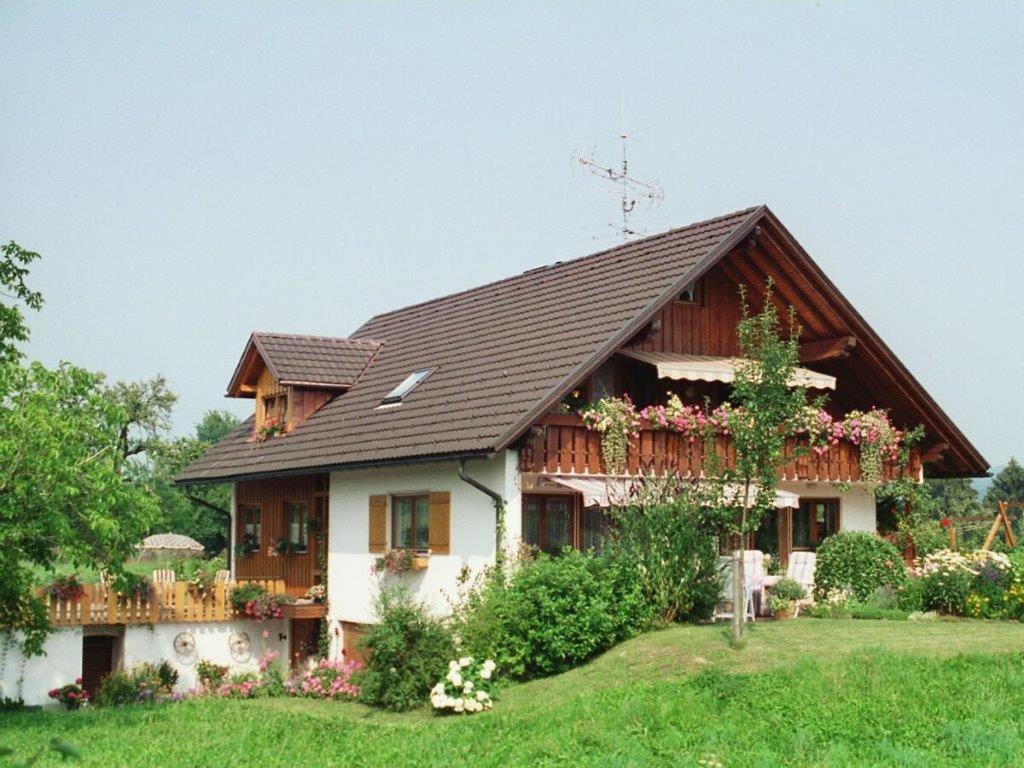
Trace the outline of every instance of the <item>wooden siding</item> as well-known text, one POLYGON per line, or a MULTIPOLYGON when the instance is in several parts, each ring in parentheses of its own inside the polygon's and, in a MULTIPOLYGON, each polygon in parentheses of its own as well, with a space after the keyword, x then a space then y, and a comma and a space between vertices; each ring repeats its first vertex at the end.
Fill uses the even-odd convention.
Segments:
MULTIPOLYGON (((583 426, 580 419, 573 415, 549 415, 527 440, 520 452, 520 471, 546 474, 606 474, 601 452, 601 435, 583 426)), ((704 443, 699 440, 692 441, 679 434, 647 428, 641 428, 639 436, 631 442, 627 452, 628 473, 633 476, 643 472, 676 473, 684 477, 694 477, 700 475, 704 465, 704 443)), ((810 452, 797 456, 798 441, 790 440, 787 445, 789 459, 780 476, 785 480, 852 482, 861 480, 859 448, 845 441, 839 442, 822 455, 810 452)), ((730 463, 734 460, 733 446, 727 436, 718 436, 715 450, 730 463)), ((920 466, 918 454, 915 450, 902 476, 918 478, 920 466)), ((883 480, 893 479, 895 473, 895 465, 888 463, 884 467, 883 480)))
POLYGON ((235 485, 237 541, 243 534, 241 517, 237 512, 242 506, 258 506, 261 512, 262 538, 259 549, 248 556, 238 556, 236 560, 236 576, 241 579, 281 579, 286 583, 288 594, 300 596, 317 581, 317 548, 326 546, 329 512, 327 504, 329 481, 327 475, 302 475, 240 482, 235 485), (307 552, 292 554, 271 554, 277 541, 288 536, 288 522, 285 518, 285 503, 307 503, 310 519, 320 519, 320 533, 309 532, 307 552))
POLYGON ((292 386, 287 387, 288 395, 288 409, 286 421, 286 431, 292 431, 316 411, 327 403, 338 391, 329 389, 292 386))
POLYGON ((741 315, 738 287, 721 269, 716 267, 708 272, 702 279, 700 302, 696 304, 673 302, 662 309, 653 322, 650 331, 641 339, 635 341, 626 347, 639 350, 722 356, 731 356, 739 354, 736 327, 741 315))

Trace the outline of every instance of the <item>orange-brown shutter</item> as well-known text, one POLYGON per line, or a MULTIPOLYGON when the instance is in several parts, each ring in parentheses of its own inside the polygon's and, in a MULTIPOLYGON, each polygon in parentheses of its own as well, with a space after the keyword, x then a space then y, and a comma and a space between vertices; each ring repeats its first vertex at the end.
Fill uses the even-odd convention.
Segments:
POLYGON ((369 500, 369 553, 384 553, 387 548, 387 495, 370 495, 369 500))
POLYGON ((429 495, 428 546, 432 554, 450 555, 450 492, 436 492, 429 495))

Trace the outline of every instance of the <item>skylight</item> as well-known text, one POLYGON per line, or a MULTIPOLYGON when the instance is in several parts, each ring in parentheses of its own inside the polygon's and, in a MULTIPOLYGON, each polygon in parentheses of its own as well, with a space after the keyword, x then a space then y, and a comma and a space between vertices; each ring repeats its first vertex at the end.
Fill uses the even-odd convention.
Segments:
POLYGON ((432 369, 421 369, 410 374, 381 401, 381 405, 396 404, 402 402, 403 399, 431 373, 432 369))

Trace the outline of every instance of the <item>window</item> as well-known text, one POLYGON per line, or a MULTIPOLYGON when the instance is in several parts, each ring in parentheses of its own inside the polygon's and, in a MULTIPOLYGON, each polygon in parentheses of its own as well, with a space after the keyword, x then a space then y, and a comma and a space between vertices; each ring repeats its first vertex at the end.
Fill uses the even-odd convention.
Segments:
POLYGON ((276 420, 277 423, 283 423, 286 417, 287 405, 287 395, 282 393, 272 395, 268 395, 263 397, 264 412, 263 417, 263 423, 266 424, 271 420, 276 420))
POLYGON ((381 405, 395 404, 399 403, 432 372, 432 369, 423 369, 414 372, 408 376, 397 386, 381 401, 381 405))
POLYGON ((298 551, 303 552, 308 549, 308 506, 306 502, 288 502, 284 503, 285 517, 288 526, 287 533, 289 543, 298 551))
POLYGON ((565 495, 528 495, 523 498, 523 542, 553 555, 566 547, 573 545, 575 529, 572 512, 572 497, 565 495))
POLYGON ((793 511, 792 532, 792 543, 793 549, 815 550, 821 542, 828 536, 838 532, 840 523, 839 506, 839 499, 802 499, 799 508, 793 511))
POLYGON ((700 304, 701 300, 700 281, 696 280, 689 283, 681 290, 676 299, 678 302, 692 304, 700 304))
POLYGON ((421 495, 399 496, 392 497, 392 547, 405 549, 424 550, 428 549, 428 522, 429 504, 427 494, 421 495))
POLYGON ((592 506, 583 509, 581 515, 581 543, 583 551, 593 550, 597 555, 602 552, 605 539, 612 524, 611 520, 599 506, 592 506))
POLYGON ((249 551, 253 551, 261 546, 262 540, 261 511, 260 506, 250 505, 240 506, 239 515, 241 530, 241 549, 249 551))

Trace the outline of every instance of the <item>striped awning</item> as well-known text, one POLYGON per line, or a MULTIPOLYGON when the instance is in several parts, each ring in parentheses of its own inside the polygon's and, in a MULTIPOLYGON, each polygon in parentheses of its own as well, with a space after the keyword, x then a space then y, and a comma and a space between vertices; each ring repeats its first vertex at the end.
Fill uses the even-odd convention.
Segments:
MULTIPOLYGON (((623 505, 628 502, 631 488, 638 480, 631 478, 593 477, 555 475, 544 477, 542 482, 550 482, 575 491, 582 495, 585 507, 595 506, 606 507, 623 505)), ((791 492, 778 489, 775 494, 775 506, 780 509, 799 507, 799 495, 791 492)), ((727 485, 724 490, 725 497, 730 502, 742 494, 742 489, 737 485, 727 485)))
MULTIPOLYGON (((656 367, 658 378, 693 381, 709 381, 732 382, 735 378, 737 366, 742 362, 739 358, 696 355, 636 350, 622 350, 621 354, 656 367)), ((835 389, 836 385, 835 377, 819 373, 806 368, 796 367, 789 382, 790 386, 801 386, 813 389, 835 389)))

